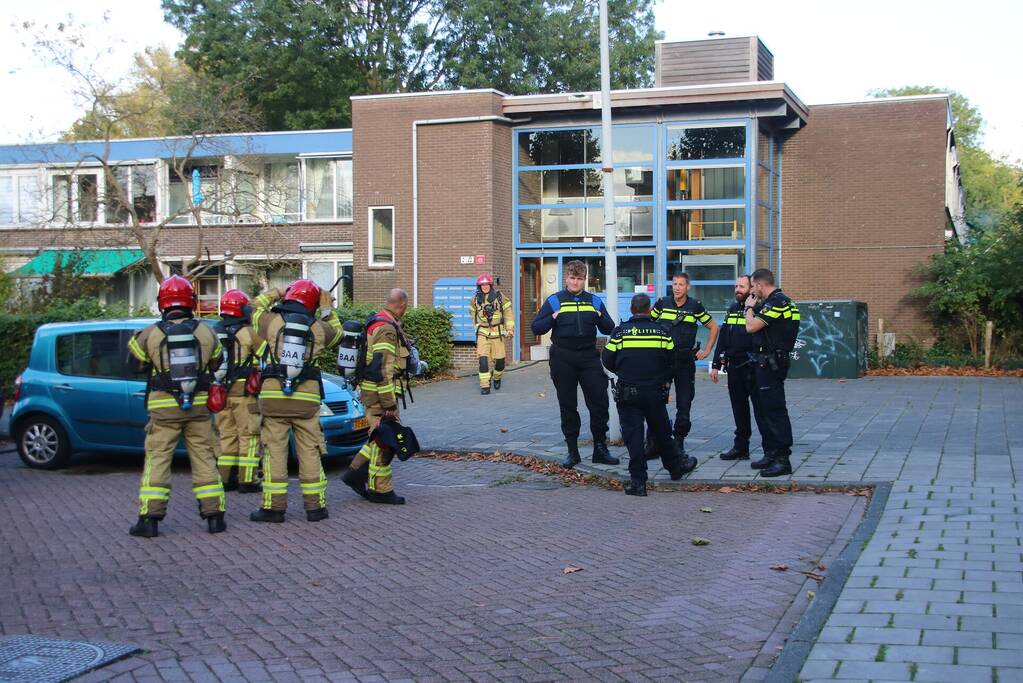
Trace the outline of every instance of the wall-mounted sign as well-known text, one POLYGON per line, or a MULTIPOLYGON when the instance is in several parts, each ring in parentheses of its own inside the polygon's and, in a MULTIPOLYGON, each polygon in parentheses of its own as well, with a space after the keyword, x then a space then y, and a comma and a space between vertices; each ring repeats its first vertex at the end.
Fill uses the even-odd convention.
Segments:
POLYGON ((460 256, 459 259, 460 264, 465 265, 473 265, 475 262, 475 256, 460 256))
POLYGON ((478 265, 484 265, 486 262, 486 256, 484 255, 476 255, 475 258, 475 264, 478 265))

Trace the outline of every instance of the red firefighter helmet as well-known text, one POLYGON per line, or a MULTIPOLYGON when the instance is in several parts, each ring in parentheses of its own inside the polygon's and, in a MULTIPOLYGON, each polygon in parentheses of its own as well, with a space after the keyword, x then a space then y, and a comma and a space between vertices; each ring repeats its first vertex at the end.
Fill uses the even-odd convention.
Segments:
POLYGON ((158 307, 162 311, 172 307, 182 307, 190 309, 195 308, 195 293, 192 284, 185 278, 179 275, 173 275, 161 282, 158 293, 158 307))
POLYGON ((319 305, 321 293, 321 288, 311 280, 307 279, 298 279, 289 286, 283 298, 284 301, 296 301, 304 305, 310 313, 315 313, 319 305))
POLYGON ((477 278, 476 282, 476 286, 480 287, 485 284, 490 285, 492 288, 495 282, 490 274, 482 274, 477 278))
POLYGON ((243 291, 236 289, 231 289, 224 293, 220 301, 220 306, 221 314, 241 318, 245 316, 243 307, 250 303, 250 298, 243 291))

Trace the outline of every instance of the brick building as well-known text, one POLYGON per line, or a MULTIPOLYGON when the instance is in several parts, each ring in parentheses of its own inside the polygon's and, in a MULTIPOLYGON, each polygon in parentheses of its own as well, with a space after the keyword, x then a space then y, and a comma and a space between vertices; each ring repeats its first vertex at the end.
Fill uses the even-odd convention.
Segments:
MULTIPOLYGON (((353 129, 223 136, 206 139, 184 159, 173 151, 188 140, 113 141, 106 156, 130 179, 131 195, 154 225, 175 216, 162 230, 158 257, 172 268, 207 258, 200 287, 208 301, 228 287, 282 282, 301 274, 326 284, 351 271, 357 301, 378 301, 391 286, 405 286, 417 305, 439 305, 463 313, 476 275, 491 271, 515 302, 519 325, 510 349, 516 358, 530 358, 544 342, 530 335, 528 323, 546 295, 561 288, 563 263, 577 257, 590 264, 590 289, 604 294, 601 170, 604 164, 597 93, 509 96, 492 89, 353 97, 353 129), (196 227, 189 199, 202 199, 203 227, 196 227)), ((786 291, 796 299, 854 298, 868 302, 872 327, 884 317, 887 329, 925 339, 930 335, 921 308, 908 294, 917 283, 916 267, 966 229, 948 97, 939 95, 808 106, 773 76, 773 56, 756 37, 657 44, 657 87, 612 92, 613 154, 619 263, 617 284, 623 311, 634 291, 665 292, 673 272, 685 271, 708 309, 721 314, 731 299, 733 277, 758 267, 773 268, 786 291)), ((96 145, 53 145, 0 147, 0 237, 7 268, 33 274, 43 248, 126 249, 124 262, 141 260, 98 173, 96 145), (42 199, 46 220, 31 217, 33 191, 42 199)), ((152 300, 152 279, 128 266, 110 274, 109 296, 139 303, 152 300)), ((466 344, 473 335, 464 318, 456 317, 456 335, 466 344)))

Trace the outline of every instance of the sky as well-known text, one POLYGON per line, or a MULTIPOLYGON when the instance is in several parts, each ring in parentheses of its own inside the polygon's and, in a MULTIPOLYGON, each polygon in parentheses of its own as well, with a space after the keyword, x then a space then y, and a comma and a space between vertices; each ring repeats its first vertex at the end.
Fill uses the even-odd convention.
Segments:
MULTIPOLYGON (((678 0, 661 0, 656 6, 657 27, 669 41, 701 38, 711 31, 721 31, 730 36, 758 35, 775 56, 775 79, 785 81, 807 105, 864 99, 870 89, 908 85, 934 85, 957 90, 978 106, 987 124, 983 141, 989 152, 1016 161, 1023 160, 1023 95, 1018 85, 1019 43, 1023 26, 1023 0, 974 0, 969 3, 940 0, 859 0, 855 2, 789 0, 783 3, 742 0, 695 3, 678 0)), ((7 106, 0 108, 0 143, 52 140, 75 120, 83 107, 74 101, 68 79, 59 69, 43 67, 27 44, 29 32, 20 25, 25 21, 50 26, 72 14, 75 22, 94 26, 96 41, 87 48, 104 52, 99 63, 106 74, 127 74, 133 54, 151 45, 177 46, 182 35, 163 21, 159 0, 0 0, 0 92, 7 93, 7 106)))

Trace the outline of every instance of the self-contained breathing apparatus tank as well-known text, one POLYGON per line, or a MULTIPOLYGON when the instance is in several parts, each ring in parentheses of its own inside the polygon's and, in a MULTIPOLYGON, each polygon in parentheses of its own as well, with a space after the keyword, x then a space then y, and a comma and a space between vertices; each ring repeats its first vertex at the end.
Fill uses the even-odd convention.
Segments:
MULTIPOLYGON (((350 382, 354 381, 357 369, 360 361, 359 354, 359 341, 365 327, 361 322, 354 320, 349 320, 342 324, 342 338, 339 344, 336 362, 339 374, 350 382)), ((366 362, 364 357, 361 361, 366 362)))
POLYGON ((180 406, 182 410, 190 410, 199 377, 198 343, 194 335, 193 328, 186 324, 172 325, 166 333, 169 365, 169 376, 172 384, 179 388, 180 394, 180 406))
POLYGON ((285 375, 281 378, 282 392, 289 397, 294 391, 294 384, 301 374, 307 363, 312 361, 310 350, 312 338, 310 325, 295 319, 300 316, 292 314, 284 314, 285 322, 282 332, 282 339, 278 353, 279 363, 285 369, 285 375))

